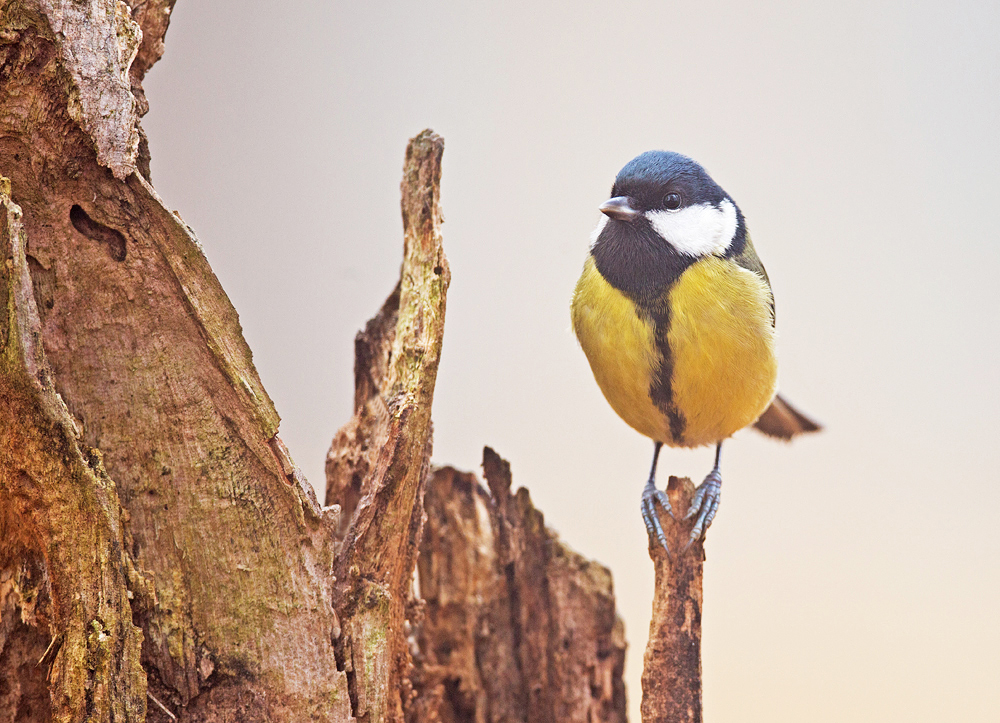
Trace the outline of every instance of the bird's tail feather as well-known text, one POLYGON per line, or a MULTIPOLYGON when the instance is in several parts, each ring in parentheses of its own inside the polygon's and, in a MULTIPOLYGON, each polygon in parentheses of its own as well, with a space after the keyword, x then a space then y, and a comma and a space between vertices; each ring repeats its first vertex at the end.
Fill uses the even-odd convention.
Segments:
POLYGON ((753 426, 760 431, 769 436, 787 441, 802 433, 819 431, 822 427, 795 409, 778 394, 753 426))

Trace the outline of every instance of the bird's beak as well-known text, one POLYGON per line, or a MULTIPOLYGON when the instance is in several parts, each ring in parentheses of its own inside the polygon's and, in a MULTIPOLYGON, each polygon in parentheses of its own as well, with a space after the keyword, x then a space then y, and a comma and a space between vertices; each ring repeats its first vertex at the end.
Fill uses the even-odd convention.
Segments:
POLYGON ((612 219, 623 221, 630 221, 640 215, 640 211, 637 210, 630 205, 631 198, 624 196, 610 198, 599 207, 600 211, 612 219))

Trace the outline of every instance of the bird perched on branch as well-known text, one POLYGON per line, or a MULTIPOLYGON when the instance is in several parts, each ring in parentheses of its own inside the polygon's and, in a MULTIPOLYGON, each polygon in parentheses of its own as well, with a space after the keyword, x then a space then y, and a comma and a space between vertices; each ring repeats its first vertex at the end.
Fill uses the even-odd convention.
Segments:
POLYGON ((572 325, 600 388, 610 405, 629 425, 654 441, 653 465, 641 501, 642 515, 651 540, 668 547, 655 505, 672 515, 667 495, 655 487, 656 466, 662 443, 678 448, 716 444, 715 465, 697 491, 686 518, 695 518, 688 546, 703 536, 719 508, 721 486, 720 459, 723 440, 752 423, 765 434, 786 440, 819 427, 776 395, 775 316, 773 297, 768 278, 752 244, 741 212, 731 197, 692 159, 673 152, 649 151, 633 159, 618 173, 609 199, 599 207, 604 215, 592 235, 592 245, 572 301, 572 325))

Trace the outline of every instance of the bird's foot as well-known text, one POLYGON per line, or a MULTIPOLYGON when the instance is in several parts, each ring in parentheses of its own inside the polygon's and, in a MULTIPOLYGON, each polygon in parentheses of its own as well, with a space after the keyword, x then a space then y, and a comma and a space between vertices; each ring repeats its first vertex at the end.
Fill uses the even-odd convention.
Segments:
POLYGON ((641 503, 641 512, 651 544, 654 540, 660 544, 669 556, 670 552, 660 520, 656 510, 657 502, 667 514, 674 517, 667 493, 656 488, 654 483, 651 479, 643 489, 641 503))
POLYGON ((720 472, 716 468, 705 479, 696 491, 690 507, 684 518, 686 520, 695 519, 695 523, 690 533, 688 543, 685 550, 689 549, 694 543, 703 538, 717 513, 721 497, 721 485, 722 481, 720 472))

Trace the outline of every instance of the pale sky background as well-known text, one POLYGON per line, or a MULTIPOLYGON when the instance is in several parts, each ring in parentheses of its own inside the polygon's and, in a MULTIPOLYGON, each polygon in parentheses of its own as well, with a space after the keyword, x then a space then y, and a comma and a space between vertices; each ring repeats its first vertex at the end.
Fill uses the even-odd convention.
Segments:
MULTIPOLYGON (((568 305, 599 211, 618 169, 639 152, 657 147, 697 158, 741 206, 776 293, 783 393, 827 426, 825 433, 786 446, 743 431, 723 449, 723 504, 707 541, 703 658, 706 719, 712 723, 989 722, 1000 720, 1000 495, 997 446, 1000 429, 1000 6, 996 2, 606 3, 571 2, 423 3, 179 0, 166 40, 167 53, 146 79, 153 184, 194 228, 240 316, 261 375, 283 418, 281 434, 307 475, 322 490, 324 457, 332 435, 351 415, 353 336, 393 288, 402 255, 398 189, 406 140, 427 126, 444 135, 444 236, 453 274, 443 356, 435 401, 434 461, 476 470, 484 443, 499 450, 563 540, 611 568, 630 646, 626 672, 633 721, 638 721, 639 680, 652 594, 652 572, 638 506, 652 445, 618 419, 604 401, 570 330, 568 305)), ((703 478, 712 463, 708 450, 664 452, 659 471, 703 478)))

